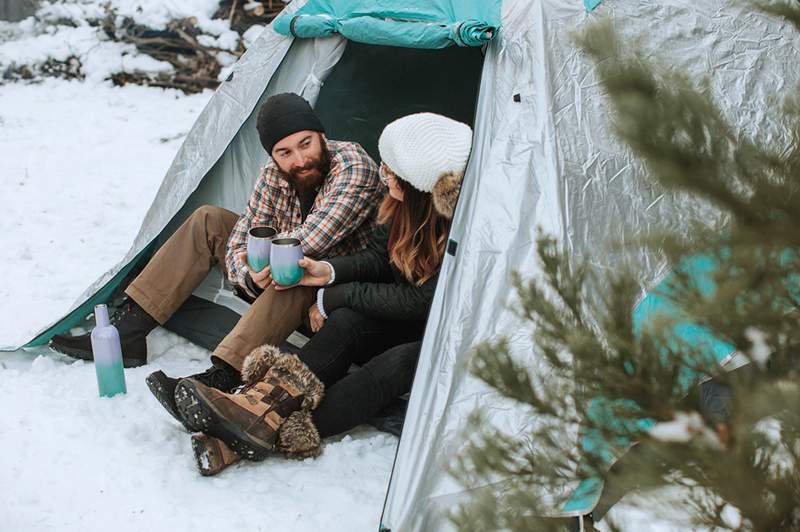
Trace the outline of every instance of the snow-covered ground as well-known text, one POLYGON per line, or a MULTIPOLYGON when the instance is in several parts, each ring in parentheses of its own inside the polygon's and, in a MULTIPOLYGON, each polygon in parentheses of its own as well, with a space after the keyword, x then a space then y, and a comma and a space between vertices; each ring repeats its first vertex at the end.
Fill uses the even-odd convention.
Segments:
MULTIPOLYGON (((219 530, 377 530, 397 439, 365 428, 327 442, 322 458, 294 463, 279 457, 260 463, 240 463, 214 478, 202 478, 195 469, 188 433, 161 408, 143 382, 147 374, 160 368, 172 375, 194 374, 208 366, 209 353, 159 328, 148 337, 150 365, 126 371, 128 395, 99 399, 93 366, 43 349, 0 353, 0 529, 18 532, 46 530, 219 530)), ((79 26, 44 28, 28 21, 0 26, 0 66, 78 56, 86 74, 85 82, 48 79, 36 84, 13 83, 0 86, 0 196, 5 204, 0 222, 0 347, 24 345, 44 327, 63 316, 90 284, 125 255, 178 147, 212 93, 187 96, 179 92, 134 86, 114 87, 103 79, 111 72, 133 68, 157 71, 162 66, 127 47, 99 40, 97 29, 80 23, 85 12, 98 8, 90 2, 50 5, 79 26)), ((178 16, 196 15, 207 28, 220 22, 207 19, 217 0, 194 0, 182 3, 143 1, 114 3, 151 26, 178 16)), ((217 32, 222 40, 230 32, 220 25, 217 32)))
MULTIPOLYGON (((0 353, 0 530, 19 532, 47 530, 83 531, 240 530, 330 531, 377 530, 397 442, 395 438, 364 427, 327 441, 321 458, 293 463, 277 456, 262 463, 239 463, 213 478, 202 478, 195 470, 188 433, 162 409, 143 383, 147 373, 160 369, 171 375, 188 375, 207 368, 209 353, 160 328, 148 337, 150 364, 126 371, 128 394, 108 399, 98 397, 93 366, 41 348, 0 353)), ((156 71, 165 67, 129 47, 103 41, 98 29, 83 22, 86 17, 98 15, 102 0, 44 4, 59 17, 75 21, 75 26, 44 27, 31 22, 0 24, 0 68, 19 62, 32 64, 52 58, 80 57, 87 78, 83 82, 48 79, 36 84, 0 84, 0 197, 4 203, 0 234, 0 347, 22 345, 64 314, 86 288, 126 254, 172 158, 212 92, 189 96, 178 92, 132 86, 118 88, 103 80, 109 73, 133 69, 156 71)), ((233 38, 224 24, 209 19, 217 0, 112 0, 108 5, 154 28, 173 18, 192 15, 222 42, 233 38)), ((652 512, 619 509, 612 513, 631 530, 655 530, 652 512)))
POLYGON ((201 477, 196 471, 187 431, 165 413, 144 384, 145 375, 159 368, 172 375, 196 372, 206 367, 209 353, 159 329, 147 339, 156 360, 144 367, 126 370, 128 395, 98 399, 93 365, 50 354, 38 356, 24 354, 0 355, 0 439, 3 451, 0 455, 0 530, 19 532, 52 530, 65 531, 186 531, 195 530, 234 531, 345 531, 377 529, 397 439, 371 430, 357 430, 343 438, 326 442, 324 453, 319 459, 293 462, 278 456, 260 463, 240 463, 212 478, 201 477))
POLYGON ((25 345, 42 327, 62 317, 79 295, 126 253, 179 145, 212 93, 187 97, 178 92, 132 86, 118 88, 103 84, 72 82, 50 79, 36 85, 12 84, 0 86, 0 157, 3 162, 0 177, 0 196, 4 203, 4 214, 0 219, 0 240, 3 258, 0 265, 0 321, 0 347, 25 345))
MULTIPOLYGON (((187 375, 207 368, 209 353, 161 329, 148 337, 151 364, 126 371, 128 395, 111 399, 98 398, 93 366, 40 348, 31 352, 0 353, 0 493, 0 530, 18 531, 59 530, 106 530, 111 525, 119 531, 207 529, 211 530, 377 530, 397 439, 371 430, 359 430, 337 441, 328 441, 322 458, 298 463, 277 458, 258 464, 238 464, 215 478, 202 478, 195 470, 188 433, 163 411, 143 382, 149 372, 161 369, 172 375, 187 375)), ((115 88, 103 83, 49 80, 37 85, 10 84, 0 87, 0 197, 4 198, 4 215, 0 220, 0 345, 19 345, 31 339, 36 331, 63 315, 88 285, 125 254, 178 146, 212 93, 188 96, 172 91, 138 87, 115 88)))

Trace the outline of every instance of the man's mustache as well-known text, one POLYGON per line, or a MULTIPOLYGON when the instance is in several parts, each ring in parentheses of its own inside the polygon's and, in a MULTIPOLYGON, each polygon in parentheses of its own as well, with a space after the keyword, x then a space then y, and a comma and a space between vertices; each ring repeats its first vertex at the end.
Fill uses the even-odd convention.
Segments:
POLYGON ((305 165, 292 168, 289 173, 292 178, 300 178, 299 174, 302 172, 312 170, 317 170, 321 174, 326 173, 326 170, 323 158, 318 158, 320 159, 315 159, 308 162, 305 165))
POLYGON ((317 168, 319 161, 314 161, 300 167, 296 167, 292 169, 292 172, 297 172, 297 173, 317 168))

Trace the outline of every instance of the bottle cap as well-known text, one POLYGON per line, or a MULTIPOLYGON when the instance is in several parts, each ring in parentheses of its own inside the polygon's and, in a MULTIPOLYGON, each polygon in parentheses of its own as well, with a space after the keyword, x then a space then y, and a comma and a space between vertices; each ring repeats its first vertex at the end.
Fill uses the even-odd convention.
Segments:
POLYGON ((101 327, 105 327, 110 325, 110 322, 107 305, 105 304, 97 304, 94 309, 95 315, 96 326, 101 327))

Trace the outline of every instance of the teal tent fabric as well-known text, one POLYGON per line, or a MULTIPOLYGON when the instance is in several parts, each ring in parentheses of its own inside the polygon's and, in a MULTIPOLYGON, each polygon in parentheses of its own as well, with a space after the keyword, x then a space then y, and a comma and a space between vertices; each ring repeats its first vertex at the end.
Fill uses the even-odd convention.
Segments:
POLYGON ((602 1, 603 0, 584 0, 584 5, 586 9, 587 12, 590 12, 594 10, 602 1))
MULTIPOLYGON (((718 364, 735 351, 735 347, 717 338, 706 328, 682 319, 682 313, 671 297, 675 280, 675 273, 671 273, 637 305, 633 312, 634 333, 639 334, 652 322, 661 317, 668 317, 676 320, 671 331, 676 344, 668 347, 680 352, 680 345, 689 346, 693 352, 703 353, 705 360, 695 362, 709 364, 718 364)), ((590 405, 587 414, 595 425, 608 427, 615 431, 625 433, 645 433, 653 426, 654 420, 637 416, 637 405, 630 401, 614 401, 596 397, 590 405)), ((628 438, 620 436, 614 441, 609 441, 603 437, 600 430, 594 429, 586 432, 581 439, 584 451, 598 457, 610 467, 614 462, 632 443, 628 438)), ((684 260, 679 269, 689 277, 704 297, 712 297, 716 289, 713 277, 716 269, 714 260, 701 254, 684 260)), ((602 492, 603 483, 600 479, 590 478, 582 482, 562 507, 563 512, 573 514, 587 513, 592 510, 602 492)), ((686 368, 679 375, 679 386, 685 391, 702 376, 686 368)))
POLYGON ((284 14, 275 19, 272 26, 279 34, 304 38, 324 37, 337 33, 351 40, 367 44, 432 49, 444 48, 450 46, 480 46, 494 38, 500 26, 500 12, 502 0, 407 0, 403 2, 393 2, 377 0, 310 0, 307 4, 293 14, 284 14))
POLYGON ((83 323, 87 315, 91 314, 95 305, 109 302, 132 269, 143 260, 152 256, 155 249, 155 242, 152 242, 146 247, 97 292, 77 308, 72 311, 59 322, 51 327, 23 346, 27 348, 39 346, 47 344, 54 335, 67 333, 71 329, 83 323))

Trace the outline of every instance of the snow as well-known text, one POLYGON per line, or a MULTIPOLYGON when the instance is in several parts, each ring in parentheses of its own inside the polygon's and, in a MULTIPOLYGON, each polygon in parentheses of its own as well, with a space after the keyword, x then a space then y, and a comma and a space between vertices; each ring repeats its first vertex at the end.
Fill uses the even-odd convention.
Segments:
POLYGON ((751 343, 751 347, 748 354, 751 360, 758 364, 762 368, 766 366, 771 354, 774 350, 767 344, 767 337, 763 332, 754 327, 748 327, 745 331, 745 336, 751 343))
POLYGON ((397 440, 393 437, 368 430, 357 430, 343 438, 327 440, 322 457, 299 462, 277 457, 258 463, 240 463, 212 478, 201 477, 196 470, 189 436, 180 424, 167 415, 146 387, 144 377, 159 368, 170 374, 187 374, 205 369, 209 353, 159 329, 147 339, 151 350, 158 355, 148 366, 126 370, 128 394, 111 398, 98 398, 93 365, 59 355, 18 353, 1 358, 4 369, 0 369, 0 441, 6 443, 0 457, 0 485, 3 491, 3 530, 18 531, 58 530, 105 531, 111 522, 116 531, 166 530, 187 531, 202 528, 210 530, 376 530, 397 440))
MULTIPOLYGON (((611 530, 610 525, 611 521, 624 531, 671 532, 685 532, 691 530, 695 532, 712 532, 708 529, 700 527, 693 523, 691 516, 686 510, 686 501, 690 499, 692 493, 686 488, 673 486, 644 490, 626 495, 622 500, 612 507, 608 514, 599 522, 594 524, 597 531, 604 532, 611 530)), ((726 510, 726 520, 729 516, 733 521, 735 509, 726 510)))
POLYGON ((692 439, 697 438, 704 444, 714 449, 720 449, 724 448, 715 433, 708 428, 701 415, 697 412, 676 412, 672 420, 657 423, 650 428, 649 435, 654 438, 663 442, 680 443, 687 443, 692 439))
MULTIPOLYGON (((98 397, 94 366, 41 348, 0 353, 0 492, 0 529, 20 532, 47 530, 105 531, 111 526, 119 532, 150 530, 377 530, 398 439, 365 427, 326 441, 322 457, 298 462, 277 456, 260 463, 242 462, 209 479, 198 474, 188 433, 152 396, 143 379, 158 369, 178 377, 203 371, 209 364, 209 352, 159 328, 148 336, 149 365, 125 371, 128 394, 111 398, 98 397)), ((9 66, 79 57, 86 81, 46 79, 36 83, 0 84, 0 197, 4 198, 4 215, 0 220, 0 348, 25 344, 47 325, 63 317, 86 288, 126 255, 174 155, 213 92, 187 96, 181 92, 136 86, 114 87, 105 79, 116 71, 161 71, 169 66, 137 53, 131 46, 108 41, 85 20, 103 15, 100 1, 85 0, 69 3, 45 4, 38 16, 16 24, 0 23, 0 72, 9 66), (43 23, 57 19, 72 20, 75 25, 43 23)), ((218 0, 156 1, 111 0, 121 16, 133 16, 138 23, 156 27, 175 17, 193 16, 220 48, 235 49, 238 40, 225 21, 210 21, 218 0)), ((234 56, 219 52, 226 65, 234 56)), ((263 27, 248 33, 253 39, 263 27)))
MULTIPOLYGON (((136 24, 155 30, 165 30, 170 21, 191 17, 195 25, 208 35, 197 36, 200 44, 234 52, 241 42, 238 33, 231 29, 228 19, 211 19, 219 4, 218 0, 186 0, 178 1, 150 0, 111 0, 83 0, 78 2, 64 3, 43 2, 36 15, 16 24, 3 24, 0 28, 0 75, 5 69, 25 65, 35 68, 49 60, 62 61, 75 56, 82 66, 81 70, 89 80, 99 82, 118 72, 154 74, 171 70, 170 64, 139 53, 133 45, 110 41, 102 28, 96 22, 106 17, 109 12, 115 14, 118 28, 128 17, 136 24)), ((223 64, 232 60, 224 57, 223 64)))
MULTIPOLYGON (((0 489, 3 493, 2 529, 21 532, 44 530, 106 530, 111 522, 117 531, 210 529, 215 530, 376 530, 397 443, 394 437, 363 428, 327 441, 321 458, 294 463, 279 456, 261 463, 240 463, 212 478, 201 477, 196 470, 188 432, 165 412, 146 387, 143 379, 158 368, 175 377, 200 372, 208 366, 209 352, 159 328, 148 337, 150 364, 126 371, 128 394, 111 398, 98 398, 94 366, 41 348, 0 354, 0 438, 4 451, 0 457, 0 489)), ((75 82, 49 79, 37 84, 0 85, 0 197, 6 198, 5 215, 0 220, 0 301, 0 345, 18 345, 29 341, 40 328, 62 316, 86 287, 125 255, 178 147, 212 92, 187 97, 180 92, 134 86, 119 88, 95 81, 75 82)))
POLYGON ((126 253, 179 145, 212 92, 187 97, 179 92, 133 86, 118 89, 107 84, 81 83, 48 79, 40 84, 10 84, 0 87, 0 156, 3 160, 0 197, 5 198, 5 214, 0 220, 0 240, 6 260, 0 261, 0 300, 14 303, 0 306, 0 347, 22 345, 32 339, 39 330, 63 316, 79 295, 126 253))
MULTIPOLYGON (((209 479, 198 475, 188 433, 154 400, 143 380, 151 371, 162 370, 175 377, 200 372, 208 366, 210 353, 159 327, 148 337, 149 365, 125 371, 128 393, 111 398, 98 398, 94 366, 53 352, 46 347, 0 353, 0 493, 0 529, 18 532, 64 530, 133 532, 143 530, 344 531, 377 529, 398 439, 363 427, 326 441, 322 457, 298 462, 275 457, 260 463, 242 462, 209 479)), ((86 21, 103 17, 105 4, 139 24, 162 30, 172 18, 194 17, 206 43, 234 51, 238 42, 225 21, 211 21, 218 0, 78 0, 68 3, 43 2, 38 15, 16 24, 0 23, 0 72, 10 66, 79 57, 86 80, 82 82, 45 79, 39 83, 0 84, 0 198, 4 198, 4 215, 0 220, 0 347, 23 345, 45 326, 61 318, 88 286, 125 255, 178 147, 212 93, 189 96, 173 91, 133 86, 112 87, 106 78, 117 71, 162 72, 170 66, 138 53, 132 46, 105 40, 100 30, 86 21), (72 21, 74 25, 43 23, 43 19, 72 21)), ((651 501, 638 508, 634 494, 612 510, 611 515, 628 530, 682 530, 668 524, 672 514, 655 521, 651 501)), ((256 40, 264 27, 253 27, 241 38, 246 47, 256 40)), ((226 65, 234 56, 219 52, 226 65)))
POLYGON ((267 26, 255 25, 247 29, 242 35, 242 39, 245 45, 248 49, 258 38, 266 27, 267 26))
POLYGON ((98 41, 96 28, 82 26, 75 28, 63 26, 51 26, 51 31, 42 34, 26 33, 18 39, 0 44, 0 70, 16 65, 35 65, 43 63, 49 59, 64 61, 71 57, 78 58, 82 66, 81 70, 90 81, 101 82, 115 72, 132 72, 137 71, 153 73, 171 70, 172 66, 168 63, 138 54, 133 45, 107 41, 98 41))

